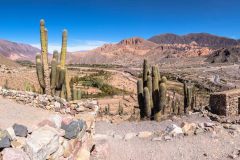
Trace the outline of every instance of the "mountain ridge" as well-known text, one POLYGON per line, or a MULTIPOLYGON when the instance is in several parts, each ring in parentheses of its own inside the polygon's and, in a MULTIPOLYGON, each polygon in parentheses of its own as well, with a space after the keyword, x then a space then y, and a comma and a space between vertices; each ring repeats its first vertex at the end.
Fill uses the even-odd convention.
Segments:
POLYGON ((169 33, 165 33, 167 34, 161 34, 153 36, 150 38, 148 40, 158 44, 189 44, 192 42, 196 42, 198 45, 206 47, 226 47, 238 45, 240 44, 240 40, 236 39, 228 38, 229 37, 220 36, 212 34, 206 33, 191 33, 184 35, 180 35, 169 33))

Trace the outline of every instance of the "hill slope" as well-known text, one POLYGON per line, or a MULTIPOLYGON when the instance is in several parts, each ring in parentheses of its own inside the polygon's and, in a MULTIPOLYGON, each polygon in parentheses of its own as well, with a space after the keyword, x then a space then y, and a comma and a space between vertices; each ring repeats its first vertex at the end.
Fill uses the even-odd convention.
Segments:
POLYGON ((202 56, 210 54, 210 49, 206 47, 201 47, 193 43, 189 44, 164 44, 160 45, 144 39, 136 37, 133 38, 125 39, 116 44, 107 44, 93 50, 84 52, 75 52, 71 54, 68 58, 68 62, 74 64, 111 64, 124 65, 122 66, 128 65, 128 66, 141 64, 144 58, 150 59, 149 60, 154 63, 157 62, 161 59, 164 58, 189 57, 202 56))
POLYGON ((34 60, 35 58, 36 53, 41 51, 39 49, 31 46, 32 45, 18 43, 14 42, 12 42, 5 40, 0 40, 0 54, 8 58, 8 59, 15 60, 34 60))
POLYGON ((190 34, 189 34, 181 36, 174 34, 167 34, 157 35, 150 38, 149 41, 151 41, 158 44, 189 44, 193 42, 196 42, 199 46, 214 47, 221 47, 234 46, 239 44, 239 41, 237 40, 224 37, 222 37, 206 33, 192 33, 190 34))
POLYGON ((225 63, 229 62, 231 63, 238 62, 240 58, 240 47, 232 47, 228 48, 224 48, 214 51, 211 55, 210 54, 206 60, 206 62, 213 63, 225 63))

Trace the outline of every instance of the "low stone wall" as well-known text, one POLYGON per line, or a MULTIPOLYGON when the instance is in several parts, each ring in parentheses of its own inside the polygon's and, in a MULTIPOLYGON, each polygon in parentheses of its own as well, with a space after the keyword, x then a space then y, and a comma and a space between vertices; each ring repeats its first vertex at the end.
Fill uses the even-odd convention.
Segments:
POLYGON ((5 130, 0 130, 0 151, 0 159, 7 160, 14 160, 18 159, 31 160, 43 160, 47 159, 58 160, 86 160, 90 159, 90 152, 93 146, 93 136, 95 133, 95 119, 99 108, 96 100, 86 100, 67 102, 63 99, 46 95, 40 95, 35 93, 11 90, 0 89, 0 95, 6 98, 12 99, 19 103, 54 111, 60 113, 61 113, 40 122, 33 131, 28 131, 28 127, 20 124, 16 124, 5 130))
POLYGON ((216 92, 210 95, 210 98, 209 105, 213 113, 215 114, 227 116, 234 116, 239 114, 239 103, 240 93, 240 89, 233 89, 235 90, 231 90, 220 92, 216 92))

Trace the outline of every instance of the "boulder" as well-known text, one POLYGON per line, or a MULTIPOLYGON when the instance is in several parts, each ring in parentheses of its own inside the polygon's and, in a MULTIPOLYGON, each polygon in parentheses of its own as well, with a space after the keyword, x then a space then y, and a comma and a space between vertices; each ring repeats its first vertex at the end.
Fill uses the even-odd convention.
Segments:
POLYGON ((73 121, 66 125, 67 124, 62 123, 61 129, 62 128, 64 131, 65 129, 65 135, 64 137, 68 139, 72 139, 77 138, 79 133, 83 130, 86 125, 86 123, 84 121, 80 120, 76 121, 73 121))
POLYGON ((50 155, 58 150, 59 146, 59 133, 54 128, 47 126, 43 126, 45 127, 41 127, 34 131, 33 132, 27 139, 26 142, 26 151, 29 156, 31 160, 42 160, 47 159, 50 155))
POLYGON ((28 130, 26 126, 17 124, 15 124, 13 125, 13 129, 14 131, 16 136, 22 137, 26 137, 28 133, 28 130))
POLYGON ((26 153, 22 150, 21 149, 9 148, 5 148, 2 152, 2 160, 30 160, 30 159, 26 153))
POLYGON ((0 130, 0 149, 10 147, 11 143, 10 138, 10 136, 9 136, 7 131, 4 131, 0 130))

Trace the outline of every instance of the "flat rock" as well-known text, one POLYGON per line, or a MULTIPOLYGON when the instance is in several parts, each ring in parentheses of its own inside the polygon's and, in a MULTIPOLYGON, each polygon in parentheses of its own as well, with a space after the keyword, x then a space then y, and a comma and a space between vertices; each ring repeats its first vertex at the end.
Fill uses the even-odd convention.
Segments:
POLYGON ((54 128, 47 126, 43 126, 45 127, 41 127, 34 131, 33 132, 26 140, 26 151, 29 156, 31 160, 42 160, 47 159, 47 157, 58 150, 59 146, 59 134, 54 128))
POLYGON ((21 149, 9 148, 5 148, 2 152, 3 158, 2 156, 2 160, 30 160, 30 159, 26 153, 22 150, 21 149))

